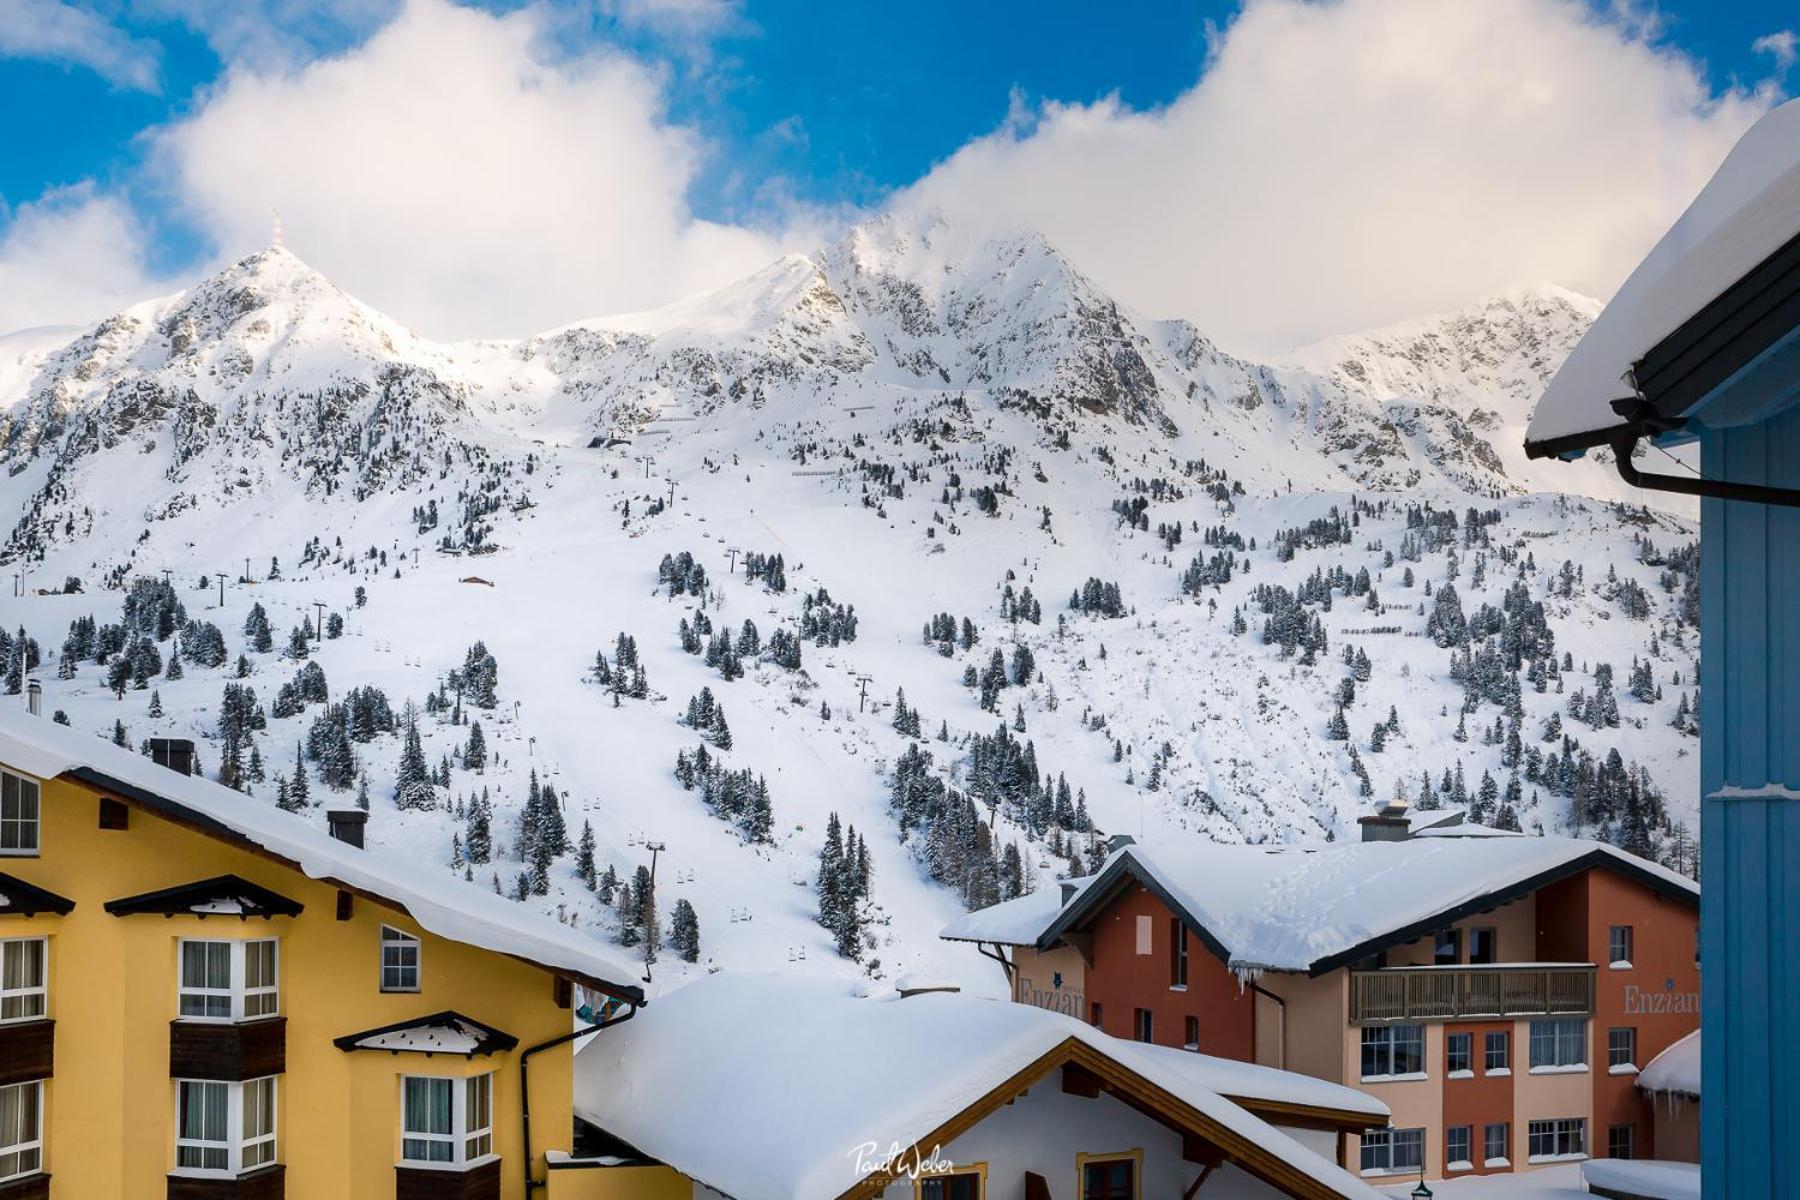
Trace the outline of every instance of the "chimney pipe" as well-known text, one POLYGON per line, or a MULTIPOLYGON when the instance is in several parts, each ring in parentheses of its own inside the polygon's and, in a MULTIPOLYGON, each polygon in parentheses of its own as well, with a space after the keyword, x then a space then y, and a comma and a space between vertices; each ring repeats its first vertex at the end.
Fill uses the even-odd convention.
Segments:
POLYGON ((364 848, 364 830, 368 817, 368 813, 359 809, 329 810, 327 814, 329 832, 332 837, 356 848, 364 848))
POLYGON ((153 738, 149 740, 152 761, 184 775, 193 774, 194 744, 190 739, 153 738))
POLYGON ((28 680, 26 692, 28 714, 40 717, 42 705, 42 690, 40 681, 35 677, 28 680))

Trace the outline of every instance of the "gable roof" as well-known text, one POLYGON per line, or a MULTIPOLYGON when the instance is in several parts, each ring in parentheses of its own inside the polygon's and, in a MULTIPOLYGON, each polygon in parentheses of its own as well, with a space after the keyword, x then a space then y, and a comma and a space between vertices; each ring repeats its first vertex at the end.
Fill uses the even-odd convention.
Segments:
POLYGON ((190 914, 203 918, 216 915, 237 916, 242 920, 251 917, 297 916, 304 910, 302 904, 258 884, 230 874, 105 902, 105 911, 114 916, 152 914, 164 916, 190 914))
MULTIPOLYGON (((1446 836, 1391 842, 1336 844, 1316 848, 1225 845, 1196 840, 1156 848, 1130 845, 1116 852, 1073 898, 1041 926, 1033 944, 1047 949, 1066 933, 1079 929, 1131 886, 1143 886, 1183 919, 1213 955, 1235 969, 1322 973, 1410 941, 1460 919, 1511 902, 1553 882, 1595 868, 1611 870, 1682 903, 1698 906, 1699 887, 1681 875, 1597 841, 1552 837, 1480 838, 1446 836)), ((1016 937, 1025 930, 1032 911, 1021 907, 992 925, 1016 937)), ((983 924, 960 919, 944 930, 965 939, 983 924)))
POLYGON ((74 901, 0 871, 0 916, 15 915, 29 917, 45 912, 63 916, 74 909, 74 901))
POLYGON ((446 1010, 332 1039, 333 1044, 343 1051, 373 1050, 392 1053, 449 1054, 470 1057, 510 1051, 519 1044, 516 1036, 454 1011, 446 1010))
POLYGON ((396 855, 355 847, 331 837, 306 819, 203 778, 184 775, 98 737, 15 711, 0 717, 0 762, 41 779, 66 777, 121 798, 212 837, 271 858, 307 876, 398 908, 435 936, 515 957, 623 999, 642 1000, 642 989, 630 983, 637 971, 609 955, 596 940, 549 917, 436 869, 396 855))
MULTIPOLYGON (((1531 456, 1565 455, 1608 443, 1628 426, 1610 402, 1642 395, 1673 409, 1664 416, 1678 416, 1724 378, 1686 353, 1684 363, 1659 362, 1675 335, 1727 292, 1800 239, 1800 101, 1790 101, 1764 115, 1733 148, 1707 185, 1623 284, 1556 373, 1532 413, 1525 447, 1531 456)), ((1749 319, 1768 315, 1765 303, 1779 300, 1765 279, 1734 305, 1734 315, 1749 319)), ((1728 315, 1721 313, 1708 323, 1716 333, 1728 315)), ((1793 328, 1791 311, 1784 328, 1793 328)))
POLYGON ((1386 1124, 1388 1109, 1377 1100, 1324 1081, 1111 1038, 1073 1019, 1025 1005, 948 993, 860 997, 846 980, 726 973, 683 986, 580 1050, 575 1064, 575 1106, 578 1116, 689 1177, 737 1200, 828 1200, 877 1193, 880 1179, 858 1173, 855 1146, 921 1145, 922 1155, 948 1143, 1050 1072, 1072 1063, 1224 1148, 1241 1166, 1307 1197, 1382 1200, 1379 1193, 1208 1084, 1229 1079, 1271 1104, 1284 1099, 1364 1126, 1386 1124), (783 1104, 756 1103, 758 1097, 781 1096, 783 1104))

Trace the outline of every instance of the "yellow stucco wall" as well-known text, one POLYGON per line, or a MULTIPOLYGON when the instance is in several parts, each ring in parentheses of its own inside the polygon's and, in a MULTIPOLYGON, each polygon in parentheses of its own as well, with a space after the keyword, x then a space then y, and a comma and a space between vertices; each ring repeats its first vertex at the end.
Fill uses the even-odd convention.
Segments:
MULTIPOLYGON (((393 1195, 399 1148, 400 1076, 494 1074, 494 1133, 505 1200, 524 1200, 517 1052, 480 1057, 339 1051, 335 1037, 450 1009, 515 1035, 522 1049, 572 1029, 572 1014, 556 1004, 552 974, 509 957, 437 938, 391 907, 356 897, 349 920, 336 920, 337 891, 259 854, 239 849, 132 806, 128 831, 98 829, 98 794, 77 783, 54 779, 43 784, 41 854, 0 859, 0 869, 77 901, 69 915, 6 919, 0 935, 49 937, 49 1016, 56 1021, 54 1077, 46 1087, 46 1164, 58 1195, 94 1200, 162 1200, 173 1161, 174 1088, 169 1075, 170 1022, 177 1016, 177 944, 180 938, 280 938, 280 1013, 286 1017, 286 1070, 278 1085, 278 1159, 286 1164, 289 1200, 342 1200, 393 1195), (306 911, 293 918, 111 916, 106 901, 230 873, 303 903, 306 911), (387 923, 422 938, 421 991, 385 995, 378 990, 380 927, 387 923)), ((544 1149, 569 1149, 572 1121, 571 1051, 563 1046, 531 1060, 534 1173, 542 1178, 544 1149)))
POLYGON ((687 1177, 671 1168, 661 1165, 551 1170, 547 1200, 691 1200, 695 1193, 694 1185, 687 1177))

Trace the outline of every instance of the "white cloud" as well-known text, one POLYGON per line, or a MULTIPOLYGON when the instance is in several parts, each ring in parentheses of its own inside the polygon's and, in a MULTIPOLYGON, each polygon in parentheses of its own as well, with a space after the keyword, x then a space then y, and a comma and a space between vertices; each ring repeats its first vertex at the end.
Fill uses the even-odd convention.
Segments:
POLYGON ((86 67, 116 85, 149 92, 158 90, 158 51, 155 44, 134 39, 93 12, 56 0, 0 0, 0 56, 37 59, 86 67))
POLYGON ((1513 283, 1549 280, 1604 298, 1698 190, 1766 101, 1766 95, 1712 94, 1690 61, 1653 43, 1627 9, 1600 16, 1573 0, 1348 0, 1332 4, 1253 0, 1220 35, 1201 81, 1163 110, 1140 113, 1109 99, 1088 105, 1050 105, 966 146, 899 199, 1037 225, 1101 283, 1151 313, 1188 316, 1229 346, 1258 352, 1460 304, 1513 283))
POLYGON ((1782 30, 1756 39, 1752 45, 1753 53, 1771 55, 1778 76, 1793 66, 1800 51, 1800 36, 1793 30, 1782 30))
POLYGON ((435 337, 520 334, 585 316, 657 304, 740 277, 780 253, 776 240, 754 231, 695 220, 685 200, 703 148, 691 133, 666 121, 659 77, 632 58, 601 52, 549 65, 537 58, 542 13, 532 9, 499 18, 433 0, 412 0, 392 22, 355 50, 293 70, 234 68, 191 117, 154 135, 155 158, 170 190, 229 257, 267 241, 271 210, 282 212, 289 246, 352 293, 435 337))
POLYGON ((86 323, 138 301, 175 289, 144 268, 142 256, 145 240, 129 206, 116 197, 99 193, 89 184, 57 190, 6 215, 11 218, 0 225, 0 332, 38 325, 86 323))

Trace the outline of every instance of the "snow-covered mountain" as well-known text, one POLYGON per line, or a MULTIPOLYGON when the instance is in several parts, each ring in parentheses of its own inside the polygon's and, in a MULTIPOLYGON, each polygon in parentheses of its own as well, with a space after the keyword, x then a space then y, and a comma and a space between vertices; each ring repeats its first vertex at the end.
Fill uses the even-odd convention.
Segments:
MULTIPOLYGON (((255 804, 306 772, 310 820, 368 790, 371 839, 455 868, 610 937, 621 917, 580 881, 574 844, 591 824, 597 864, 629 879, 649 839, 667 843, 657 879, 665 932, 678 898, 699 914, 703 964, 951 972, 988 988, 996 982, 933 933, 965 901, 1047 882, 1111 833, 1262 841, 1354 836, 1356 815, 1422 777, 1526 828, 1582 826, 1670 858, 1690 853, 1694 756, 1693 521, 1628 502, 1606 463, 1526 464, 1517 449, 1530 404, 1599 306, 1552 286, 1512 291, 1460 312, 1324 342, 1267 364, 1235 358, 1186 322, 1150 319, 1118 304, 1035 232, 977 233, 931 215, 875 218, 813 255, 790 255, 729 288, 648 313, 583 321, 521 341, 433 344, 353 299, 282 248, 260 251, 182 294, 138 305, 91 328, 0 337, 0 555, 23 580, 2 619, 40 646, 47 707, 103 734, 196 736, 209 774, 236 767, 255 804), (817 875, 832 813, 856 830, 874 865, 859 935, 818 926, 817 875), (553 790, 572 848, 535 865, 520 835, 532 778, 553 790), (312 661, 333 704, 369 684, 400 714, 392 732, 327 706, 312 661), (491 861, 470 861, 483 793, 493 808, 491 861), (402 754, 410 700, 431 782, 402 754), (258 726, 237 731, 242 686, 254 688, 258 726), (256 605, 272 625, 269 650, 246 623, 256 605), (470 757, 470 720, 481 722, 487 753, 470 757)), ((0 649, 19 683, 30 666, 15 634, 0 649)))

